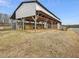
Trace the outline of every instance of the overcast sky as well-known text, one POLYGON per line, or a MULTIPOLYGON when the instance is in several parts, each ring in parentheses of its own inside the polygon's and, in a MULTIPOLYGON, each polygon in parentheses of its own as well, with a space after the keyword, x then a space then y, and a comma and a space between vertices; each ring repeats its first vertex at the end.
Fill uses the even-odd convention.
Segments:
MULTIPOLYGON (((63 23, 64 24, 79 24, 79 0, 39 0, 40 2, 41 3, 46 7, 53 13, 59 17, 63 23)), ((0 0, 0 13, 3 13, 11 15, 17 7, 23 0, 0 0)))

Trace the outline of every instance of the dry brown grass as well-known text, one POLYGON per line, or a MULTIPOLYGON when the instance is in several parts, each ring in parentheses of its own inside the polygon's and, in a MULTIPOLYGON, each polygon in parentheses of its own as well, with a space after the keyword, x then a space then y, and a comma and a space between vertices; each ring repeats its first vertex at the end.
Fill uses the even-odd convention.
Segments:
POLYGON ((39 32, 38 30, 35 34, 35 32, 19 31, 0 31, 0 57, 79 57, 79 38, 77 34, 75 32, 71 31, 59 31, 48 30, 44 31, 43 32, 41 31, 39 32))

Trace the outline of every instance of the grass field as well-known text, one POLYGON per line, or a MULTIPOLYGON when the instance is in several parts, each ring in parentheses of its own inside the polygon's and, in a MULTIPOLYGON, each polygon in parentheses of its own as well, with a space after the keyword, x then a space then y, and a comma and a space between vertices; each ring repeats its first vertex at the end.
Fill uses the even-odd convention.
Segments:
POLYGON ((79 28, 72 28, 68 29, 71 30, 77 33, 78 35, 79 33, 79 28))
POLYGON ((79 38, 78 34, 77 34, 73 31, 57 31, 49 30, 41 32, 35 32, 19 31, 15 31, 11 30, 13 31, 0 31, 0 57, 79 57, 79 38))

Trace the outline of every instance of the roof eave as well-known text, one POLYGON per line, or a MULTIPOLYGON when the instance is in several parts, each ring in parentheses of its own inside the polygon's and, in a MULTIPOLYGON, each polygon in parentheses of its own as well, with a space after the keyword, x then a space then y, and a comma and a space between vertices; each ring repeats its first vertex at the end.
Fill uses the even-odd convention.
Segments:
MULTIPOLYGON (((23 3, 31 3, 36 2, 37 3, 50 13, 58 19, 59 19, 58 21, 60 21, 60 19, 61 18, 59 18, 54 14, 45 7, 39 2, 37 0, 35 1, 25 1, 20 4, 16 9, 13 14, 10 18, 12 18, 12 17, 16 12, 23 3)), ((16 18, 15 17, 15 19, 16 19, 16 18)))

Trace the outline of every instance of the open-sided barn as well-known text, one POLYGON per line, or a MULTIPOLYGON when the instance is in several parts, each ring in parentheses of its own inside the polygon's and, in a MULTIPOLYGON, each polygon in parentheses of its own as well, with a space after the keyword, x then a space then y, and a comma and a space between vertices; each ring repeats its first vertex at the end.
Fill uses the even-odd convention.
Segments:
POLYGON ((36 0, 32 0, 34 1, 26 1, 22 2, 14 12, 12 16, 11 17, 13 25, 14 28, 19 29, 60 29, 61 25, 61 21, 60 20, 56 15, 49 11, 49 10, 36 0))

